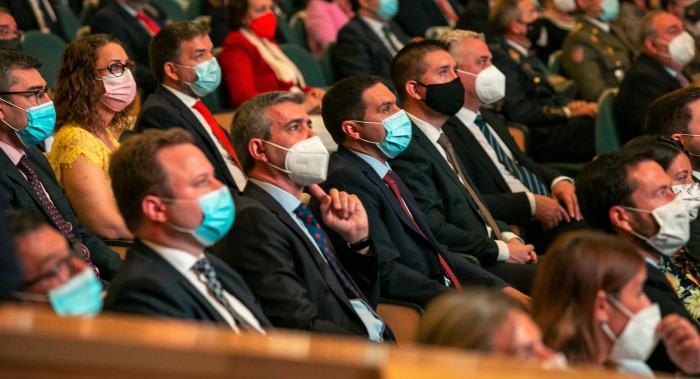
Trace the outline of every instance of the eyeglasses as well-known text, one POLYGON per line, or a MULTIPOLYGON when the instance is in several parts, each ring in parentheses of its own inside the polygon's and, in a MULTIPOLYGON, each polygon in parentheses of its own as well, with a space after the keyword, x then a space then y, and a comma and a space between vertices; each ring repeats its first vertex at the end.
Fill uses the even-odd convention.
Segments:
POLYGON ((13 39, 18 38, 21 40, 24 34, 24 32, 20 30, 16 29, 10 29, 10 27, 6 25, 0 25, 0 39, 4 40, 9 39, 13 39))
POLYGON ((106 67, 96 69, 99 71, 104 70, 108 70, 113 76, 117 77, 121 77, 127 69, 133 72, 136 66, 135 61, 128 60, 125 64, 118 62, 113 63, 106 67))
POLYGON ((0 95, 25 95, 25 97, 29 97, 30 95, 34 96, 36 101, 36 105, 39 105, 40 101, 46 96, 50 93, 50 89, 48 86, 34 90, 20 91, 14 91, 0 92, 0 95))
POLYGON ((69 252, 62 258, 55 263, 51 269, 44 273, 38 275, 31 279, 27 280, 23 283, 24 288, 29 288, 43 281, 55 278, 60 276, 64 269, 68 269, 69 274, 73 274, 73 262, 72 264, 73 259, 81 259, 84 254, 83 245, 79 243, 75 243, 69 248, 69 252))

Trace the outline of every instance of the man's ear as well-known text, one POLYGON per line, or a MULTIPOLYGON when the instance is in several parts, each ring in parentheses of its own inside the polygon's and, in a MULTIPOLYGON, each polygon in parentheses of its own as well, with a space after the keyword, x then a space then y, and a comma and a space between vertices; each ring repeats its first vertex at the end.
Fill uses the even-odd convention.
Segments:
POLYGON ((141 210, 146 218, 152 221, 161 223, 167 221, 167 217, 165 213, 166 205, 161 198, 154 195, 147 195, 142 199, 141 204, 141 210))
POLYGON ((178 68, 174 63, 170 62, 165 62, 163 66, 163 68, 165 76, 175 81, 179 81, 180 79, 178 68))
POLYGON ((410 80, 406 82, 405 86, 405 90, 408 96, 416 100, 422 101, 423 99, 419 92, 418 91, 418 87, 421 87, 420 86, 417 81, 413 80, 410 80))
POLYGON ((630 223, 629 213, 621 206, 615 205, 610 208, 609 213, 609 219, 612 225, 617 228, 627 231, 629 231, 633 229, 630 223))
POLYGON ((259 138, 250 138, 248 145, 248 151, 252 158, 257 161, 267 162, 267 157, 265 151, 264 142, 259 138))
POLYGON ((360 138, 359 127, 360 127, 357 122, 356 122, 348 120, 342 122, 341 127, 342 130, 345 134, 353 139, 358 139, 360 138))

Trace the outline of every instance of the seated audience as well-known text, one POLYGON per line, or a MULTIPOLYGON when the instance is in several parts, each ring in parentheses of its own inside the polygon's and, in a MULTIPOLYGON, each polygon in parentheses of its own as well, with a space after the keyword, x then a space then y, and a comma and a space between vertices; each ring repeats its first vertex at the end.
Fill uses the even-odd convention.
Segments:
POLYGON ((445 26, 454 27, 463 6, 456 0, 393 0, 387 1, 385 0, 381 3, 395 3, 398 10, 395 17, 387 17, 387 19, 394 19, 405 32, 411 37, 425 37, 427 29, 436 26, 445 26))
MULTIPOLYGON (((664 346, 672 361, 681 369, 689 373, 697 373, 700 368, 698 361, 700 354, 700 340, 695 325, 677 314, 669 314, 659 309, 661 304, 651 302, 659 300, 649 296, 647 280, 648 264, 633 245, 618 238, 597 232, 579 232, 566 234, 556 241, 547 253, 537 276, 533 293, 532 316, 542 330, 544 343, 554 350, 564 353, 568 361, 573 365, 606 366, 616 371, 652 376, 650 369, 644 362, 657 346, 664 346)), ((655 371, 659 369, 647 361, 655 371)))
POLYGON ((695 54, 695 44, 691 36, 683 30, 682 21, 668 12, 654 11, 645 16, 641 25, 642 51, 627 72, 626 76, 621 85, 615 103, 615 115, 617 119, 618 133, 622 144, 644 133, 644 127, 645 115, 652 102, 667 93, 688 86, 690 79, 681 71, 692 60, 695 54), (671 49, 672 40, 674 46, 678 46, 671 49))
POLYGON ((236 223, 223 240, 214 247, 214 252, 244 277, 260 300, 264 312, 276 327, 365 337, 377 342, 394 340, 392 332, 374 311, 379 291, 377 252, 368 231, 367 214, 357 196, 331 189, 327 195, 317 184, 326 179, 328 152, 310 126, 309 118, 302 105, 302 94, 285 92, 271 92, 256 96, 242 105, 237 111, 232 127, 236 149, 250 182, 236 201, 236 223), (333 245, 313 214, 300 200, 305 185, 321 203, 319 215, 327 227, 340 235, 344 243, 333 245), (368 279, 355 282, 349 273, 356 270, 361 272, 354 276, 368 279), (347 255, 345 267, 338 262, 337 255, 347 255))
MULTIPOLYGON (((390 80, 390 67, 392 59, 401 48, 411 40, 397 23, 391 20, 397 11, 396 0, 393 1, 394 6, 377 7, 375 3, 365 0, 350 0, 355 16, 338 32, 337 43, 333 51, 333 60, 338 76, 343 78, 355 75, 376 75, 390 80)), ((391 0, 386 4, 392 4, 391 0)))
POLYGON ((455 70, 457 66, 445 43, 433 40, 426 40, 405 46, 392 62, 392 76, 404 109, 411 121, 411 140, 405 151, 388 162, 412 193, 420 210, 425 214, 431 231, 438 241, 454 252, 472 255, 478 259, 483 267, 505 280, 518 290, 528 293, 535 267, 522 264, 538 262, 534 246, 526 243, 510 230, 507 224, 495 220, 472 179, 466 173, 466 167, 456 154, 450 139, 442 130, 443 124, 461 109, 464 103, 464 88, 455 70))
MULTIPOLYGON (((411 134, 411 123, 404 111, 398 108, 395 97, 379 76, 354 76, 342 80, 334 85, 324 97, 323 108, 324 124, 339 146, 337 151, 331 154, 328 179, 321 185, 325 189, 337 188, 357 195, 367 212, 370 236, 377 247, 380 271, 380 297, 408 301, 423 307, 437 296, 454 288, 461 289, 461 283, 500 288, 507 292, 512 290, 506 283, 465 260, 462 256, 447 251, 433 236, 426 219, 409 190, 397 175, 393 173, 387 160, 400 154, 409 145, 411 134)), ((336 232, 328 231, 335 246, 345 243, 336 232)), ((313 211, 319 208, 319 202, 313 198, 310 205, 313 211)), ((347 257, 340 255, 341 261, 346 261, 347 257)))
POLYGON ((580 162, 590 160, 594 154, 594 119, 597 114, 597 104, 583 101, 576 101, 562 94, 557 93, 547 76, 547 68, 536 56, 530 56, 528 51, 539 38, 536 31, 540 31, 539 15, 531 0, 501 0, 491 10, 490 21, 497 36, 489 47, 493 57, 493 64, 506 76, 505 99, 501 109, 509 121, 524 124, 531 128, 530 147, 534 159, 539 162, 556 162, 567 161, 580 162))
POLYGON ((619 0, 576 0, 577 7, 582 14, 573 30, 569 34, 565 40, 563 46, 562 66, 568 77, 574 80, 579 88, 579 96, 585 101, 596 101, 605 89, 619 87, 634 57, 635 47, 630 44, 622 30, 612 23, 618 16, 619 10, 619 0))
MULTIPOLYGON (((8 10, 14 17, 17 22, 19 29, 26 31, 40 31, 43 33, 52 33, 58 36, 62 39, 68 41, 68 37, 64 32, 62 25, 63 21, 57 9, 57 1, 31 0, 0 0, 0 6, 8 10)), ((73 3, 79 4, 81 0, 67 0, 73 3)))
POLYGON ((90 28, 91 34, 107 34, 116 37, 122 44, 128 56, 136 62, 138 68, 135 72, 136 81, 140 87, 144 99, 155 90, 158 83, 149 65, 149 43, 153 37, 166 24, 166 14, 149 0, 113 0, 98 11, 91 20, 90 28))
POLYGON ((0 214, 11 208, 40 211, 70 242, 83 244, 84 259, 91 264, 102 280, 109 281, 122 265, 120 257, 110 249, 84 226, 79 223, 52 170, 48 161, 42 153, 34 146, 48 137, 54 129, 56 118, 54 106, 47 94, 48 90, 46 82, 38 71, 42 64, 38 60, 16 51, 0 50, 0 151, 0 214))
MULTIPOLYGON (((682 20, 683 24, 684 30, 691 34, 695 42, 696 48, 700 45, 700 2, 696 1, 672 0, 660 0, 660 6, 661 10, 669 12, 682 20)), ((696 76, 700 71, 700 55, 697 53, 692 62, 688 65, 687 70, 691 75, 696 76)))
POLYGON ((305 28, 308 46, 312 54, 318 58, 320 58, 324 50, 329 43, 336 41, 338 32, 349 20, 353 15, 352 7, 349 0, 310 0, 306 6, 305 28))
POLYGON ((275 91, 290 91, 307 93, 303 106, 308 113, 317 112, 324 93, 323 89, 310 87, 306 85, 302 74, 296 66, 284 53, 274 39, 277 19, 274 13, 272 0, 230 0, 228 6, 229 32, 224 41, 221 53, 218 58, 221 64, 224 81, 228 87, 232 106, 237 107, 257 94, 275 91))
POLYGON ((5 8, 0 7, 0 50, 11 50, 22 51, 22 43, 23 33, 19 28, 12 14, 5 8))
POLYGON ((555 236, 565 230, 583 227, 579 208, 572 179, 564 176, 558 171, 536 163, 521 151, 497 113, 484 107, 500 100, 506 92, 506 78, 491 62, 492 57, 482 35, 470 31, 456 30, 444 35, 440 38, 450 45, 450 51, 457 64, 457 72, 465 89, 463 107, 445 123, 442 129, 452 142, 459 158, 466 168, 467 174, 473 178, 478 178, 475 183, 495 217, 508 223, 524 227, 528 240, 540 251, 544 251, 555 236))
POLYGON ((110 155, 120 146, 113 134, 129 128, 130 115, 136 93, 136 85, 132 72, 134 66, 119 42, 112 36, 97 34, 78 39, 70 44, 64 52, 58 74, 56 91, 54 96, 57 116, 55 139, 48 157, 56 178, 61 185, 79 220, 94 234, 105 239, 133 239, 117 208, 111 189, 108 172, 110 155))
POLYGON ((18 259, 23 271, 21 288, 12 294, 15 299, 25 302, 41 304, 50 304, 54 311, 62 316, 96 315, 102 308, 102 287, 93 270, 80 258, 83 253, 81 244, 71 244, 61 232, 47 222, 46 217, 35 211, 15 211, 9 215, 9 226, 18 259))
POLYGON ((511 299, 497 292, 483 290, 469 289, 462 293, 454 293, 443 295, 429 305, 421 321, 415 341, 420 344, 459 348, 507 358, 513 358, 524 361, 548 362, 556 358, 556 354, 542 342, 542 335, 538 327, 523 308, 511 299))
POLYGON ((221 70, 216 59, 212 54, 213 46, 206 27, 193 22, 187 23, 176 22, 168 25, 155 35, 149 49, 150 61, 159 85, 155 92, 147 98, 141 109, 134 129, 139 132, 149 129, 157 129, 182 128, 192 135, 194 144, 202 150, 214 168, 216 178, 235 192, 245 187, 246 179, 232 146, 232 142, 227 131, 219 125, 201 98, 216 90, 221 81, 221 70))
POLYGON ((537 56, 541 62, 548 64, 551 54, 557 51, 561 50, 564 41, 569 32, 575 27, 576 20, 573 14, 576 10, 576 4, 575 0, 546 0, 542 1, 543 9, 541 16, 541 22, 543 27, 546 32, 546 44, 535 44, 535 48, 537 52, 537 56))
POLYGON ((134 245, 128 250, 124 265, 113 281, 105 300, 105 309, 110 311, 203 321, 228 326, 237 332, 246 331, 264 333, 263 329, 270 326, 256 299, 242 278, 224 263, 203 251, 222 237, 229 229, 234 221, 234 203, 229 189, 215 178, 212 166, 204 155, 193 143, 187 132, 176 128, 166 131, 151 130, 131 137, 114 153, 109 171, 117 203, 126 223, 136 238, 134 245))
MULTIPOLYGON (((672 181, 660 165, 654 161, 650 153, 636 151, 632 149, 622 149, 612 153, 603 154, 584 168, 577 178, 577 191, 583 216, 591 226, 617 236, 633 245, 635 250, 645 261, 646 275, 640 279, 644 292, 653 302, 658 303, 663 316, 674 313, 688 320, 696 329, 700 327, 686 309, 684 302, 678 297, 671 283, 659 266, 662 255, 670 256, 685 245, 689 237, 689 222, 688 211, 683 201, 675 195, 671 189, 672 181)), ((673 372, 676 368, 663 347, 660 345, 647 361, 652 370, 673 372)), ((565 264, 578 267, 567 259, 565 264)), ((569 253, 568 249, 564 248, 562 254, 569 253)), ((557 277, 563 272, 557 269, 557 277)), ((591 277, 587 274, 582 277, 591 277)))

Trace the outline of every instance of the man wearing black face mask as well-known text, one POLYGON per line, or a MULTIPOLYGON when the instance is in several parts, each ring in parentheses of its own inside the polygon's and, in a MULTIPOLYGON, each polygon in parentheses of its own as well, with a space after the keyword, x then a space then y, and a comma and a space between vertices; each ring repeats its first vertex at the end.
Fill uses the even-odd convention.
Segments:
POLYGON ((22 32, 18 28, 16 21, 6 8, 0 7, 0 50, 11 50, 20 51, 22 50, 21 43, 22 32))
POLYGON ((469 254, 478 258, 483 267, 507 281, 514 287, 525 291, 529 290, 533 266, 520 265, 524 263, 537 263, 537 257, 533 246, 525 243, 515 235, 505 223, 494 220, 482 197, 455 152, 450 140, 442 131, 442 127, 449 117, 457 113, 464 103, 464 87, 455 72, 456 64, 444 43, 432 40, 425 40, 407 46, 399 52, 392 63, 392 77, 404 107, 412 123, 412 139, 405 151, 390 161, 391 166, 411 191, 419 208, 426 215, 428 226, 438 241, 447 246, 450 251, 469 254))
POLYGON ((548 78, 545 66, 538 58, 529 52, 540 29, 538 13, 530 0, 501 0, 491 11, 489 20, 497 36, 489 47, 493 55, 493 63, 506 77, 506 92, 502 110, 508 120, 526 125, 531 128, 531 150, 533 158, 539 162, 564 161, 578 162, 590 160, 594 153, 594 119, 597 114, 597 104, 577 101, 556 92, 548 78))

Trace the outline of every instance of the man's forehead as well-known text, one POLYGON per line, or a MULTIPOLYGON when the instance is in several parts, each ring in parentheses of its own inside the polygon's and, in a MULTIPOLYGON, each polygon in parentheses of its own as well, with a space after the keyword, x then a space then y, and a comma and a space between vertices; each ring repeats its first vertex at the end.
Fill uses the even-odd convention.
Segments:
POLYGON ((9 72, 10 80, 10 90, 19 89, 23 89, 37 87, 42 87, 46 86, 46 82, 41 75, 38 70, 31 68, 29 69, 14 69, 9 72))
POLYGON ((379 105, 388 101, 391 102, 396 100, 395 96, 387 86, 381 82, 380 82, 366 89, 363 94, 363 99, 367 104, 369 106, 375 105, 379 105))
POLYGON ((682 21, 676 16, 669 13, 664 12, 659 14, 654 18, 653 23, 654 27, 657 32, 664 32, 670 27, 674 26, 678 26, 682 27, 682 21))
POLYGON ((275 124, 286 124, 291 121, 299 118, 308 119, 309 117, 302 105, 291 101, 280 102, 266 108, 265 113, 275 124))
POLYGON ((660 186, 669 185, 671 181, 670 177, 666 173, 664 169, 655 161, 651 160, 645 160, 633 166, 628 169, 628 176, 631 180, 631 183, 637 184, 635 189, 647 189, 656 188, 660 186))

